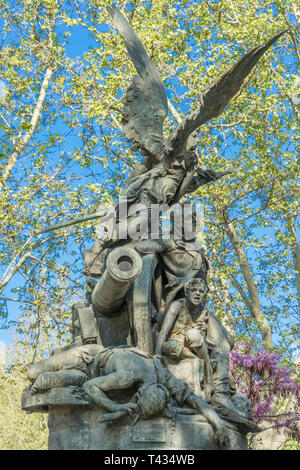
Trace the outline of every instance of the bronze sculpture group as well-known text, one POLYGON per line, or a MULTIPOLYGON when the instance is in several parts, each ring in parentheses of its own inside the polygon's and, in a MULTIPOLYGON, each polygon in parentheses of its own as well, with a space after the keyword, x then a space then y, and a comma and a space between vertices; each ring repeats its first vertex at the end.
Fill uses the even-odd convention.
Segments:
MULTIPOLYGON (((116 223, 113 235, 105 227, 105 237, 96 241, 95 245, 84 253, 84 273, 88 278, 89 290, 86 302, 74 305, 72 311, 72 343, 57 351, 49 358, 28 366, 28 374, 31 384, 23 393, 23 409, 29 411, 50 411, 65 406, 87 405, 98 410, 97 422, 104 426, 135 426, 139 420, 152 420, 157 417, 172 419, 178 415, 201 415, 211 424, 218 449, 230 446, 229 424, 242 435, 257 428, 252 420, 250 402, 239 392, 229 371, 229 354, 234 345, 233 338, 219 320, 205 307, 208 294, 207 275, 209 263, 195 235, 183 233, 181 240, 174 236, 174 230, 166 240, 160 232, 156 238, 147 239, 141 232, 134 238, 120 236, 123 221, 120 215, 120 204, 116 204, 114 211, 116 223)), ((230 173, 199 169, 194 146, 195 133, 201 125, 219 115, 241 87, 246 77, 266 50, 280 37, 281 33, 247 53, 238 63, 211 86, 200 98, 198 107, 181 123, 166 142, 163 138, 163 123, 168 111, 168 99, 157 69, 129 23, 117 8, 108 7, 113 24, 122 36, 129 56, 137 71, 127 92, 123 114, 123 123, 126 136, 144 155, 143 162, 130 174, 121 198, 129 208, 137 204, 142 205, 148 230, 150 222, 152 205, 166 205, 170 207, 201 186, 230 173)), ((137 216, 134 212, 126 217, 127 229, 137 224, 137 216)))

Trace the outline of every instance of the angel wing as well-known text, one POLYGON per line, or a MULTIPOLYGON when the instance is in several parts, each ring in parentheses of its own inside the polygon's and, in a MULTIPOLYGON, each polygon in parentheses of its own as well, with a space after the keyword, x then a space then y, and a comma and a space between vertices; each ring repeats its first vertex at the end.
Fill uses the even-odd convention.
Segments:
POLYGON ((135 32, 123 15, 117 8, 108 6, 107 9, 111 16, 113 25, 123 37, 129 56, 135 67, 139 75, 135 75, 126 93, 126 99, 123 111, 123 120, 124 130, 127 140, 131 141, 135 147, 140 148, 144 155, 157 156, 161 154, 164 148, 163 141, 163 123, 168 111, 167 96, 156 66, 151 60, 135 32))
POLYGON ((189 136, 199 127, 213 118, 219 116, 229 102, 237 93, 243 84, 244 80, 257 63, 262 56, 271 46, 274 42, 284 34, 286 30, 277 34, 269 40, 265 42, 261 45, 254 48, 246 54, 229 70, 219 79, 205 92, 200 96, 200 103, 196 109, 185 119, 181 123, 170 138, 168 143, 169 155, 174 158, 183 154, 186 148, 189 136))

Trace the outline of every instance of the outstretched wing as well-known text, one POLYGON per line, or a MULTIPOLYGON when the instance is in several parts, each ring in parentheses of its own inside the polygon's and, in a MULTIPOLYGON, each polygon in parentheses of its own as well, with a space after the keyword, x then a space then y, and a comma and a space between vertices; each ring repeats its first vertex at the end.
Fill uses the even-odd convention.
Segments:
POLYGON ((188 139, 192 132, 211 119, 220 115, 228 103, 237 93, 241 87, 246 77, 257 63, 262 56, 278 38, 284 34, 287 30, 285 30, 276 35, 261 45, 254 48, 240 59, 238 62, 219 79, 205 92, 200 96, 200 103, 194 112, 191 113, 177 128, 174 133, 170 138, 169 143, 169 152, 172 157, 180 156, 186 149, 188 139))
POLYGON ((167 96, 157 69, 151 60, 135 32, 123 15, 116 7, 106 7, 112 18, 112 23, 123 37, 128 53, 139 75, 134 76, 131 84, 126 93, 126 100, 123 112, 123 122, 125 134, 128 140, 141 149, 144 154, 153 156, 161 154, 163 149, 163 123, 168 111, 167 96))

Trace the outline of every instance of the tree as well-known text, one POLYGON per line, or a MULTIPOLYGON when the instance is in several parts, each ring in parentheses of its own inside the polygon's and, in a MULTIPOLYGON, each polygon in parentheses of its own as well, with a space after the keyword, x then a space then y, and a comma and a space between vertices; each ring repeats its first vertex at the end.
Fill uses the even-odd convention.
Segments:
POLYGON ((1 411, 0 416, 0 446, 1 450, 47 450, 47 445, 48 431, 46 414, 26 414, 20 409, 21 395, 23 390, 27 385, 26 374, 24 374, 24 368, 16 367, 9 371, 0 368, 0 407, 1 411))
POLYGON ((256 422, 267 425, 266 429, 274 428, 277 429, 283 429, 288 437, 300 443, 299 418, 300 389, 299 378, 297 382, 297 375, 290 367, 286 366, 280 365, 281 355, 262 349, 256 350, 254 341, 248 341, 248 343, 239 343, 231 353, 231 372, 241 392, 251 401, 253 412, 253 417, 256 422))
MULTIPOLYGON (((96 211, 98 204, 109 203, 116 198, 128 172, 141 157, 130 150, 121 131, 120 98, 129 84, 132 71, 121 38, 114 35, 107 25, 106 1, 12 0, 8 2, 0 1, 3 13, 3 37, 0 54, 0 78, 5 86, 0 117, 2 176, 0 184, 1 226, 1 263, 4 267, 0 280, 3 326, 10 324, 9 312, 14 302, 20 304, 21 317, 16 323, 25 340, 37 343, 39 334, 56 331, 64 338, 71 303, 83 293, 84 281, 80 275, 82 250, 95 235, 93 222, 75 226, 37 237, 34 230, 63 219, 96 211), (89 45, 80 56, 71 47, 79 33, 89 45)), ((246 51, 288 26, 290 30, 262 60, 239 94, 219 118, 201 127, 197 145, 200 166, 221 169, 241 165, 241 173, 198 191, 194 199, 205 204, 207 250, 211 261, 211 285, 214 295, 212 307, 220 316, 224 316, 237 337, 252 334, 262 338, 266 347, 280 346, 286 357, 291 357, 297 331, 296 316, 297 281, 299 255, 296 244, 296 213, 295 192, 298 107, 294 97, 294 78, 299 57, 296 38, 298 14, 294 3, 277 0, 272 2, 250 1, 193 2, 180 0, 171 5, 163 0, 151 2, 117 2, 121 9, 126 10, 131 22, 160 71, 168 93, 170 111, 165 132, 170 132, 203 90, 246 51)))

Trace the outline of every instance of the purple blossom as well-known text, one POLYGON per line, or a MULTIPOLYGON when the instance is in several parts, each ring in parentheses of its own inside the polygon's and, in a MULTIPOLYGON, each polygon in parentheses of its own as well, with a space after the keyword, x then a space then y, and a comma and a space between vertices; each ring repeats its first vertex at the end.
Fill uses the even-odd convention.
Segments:
POLYGON ((231 372, 241 392, 251 400, 253 411, 253 418, 258 422, 267 421, 273 424, 277 428, 285 429, 288 435, 293 438, 300 440, 300 431, 296 421, 299 421, 300 389, 300 385, 292 377, 292 372, 289 367, 280 365, 281 357, 278 353, 262 349, 256 352, 254 341, 244 343, 237 343, 235 348, 230 355, 230 366, 231 372), (278 403, 287 397, 291 397, 291 403, 289 411, 281 415, 278 403))

